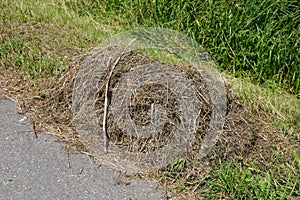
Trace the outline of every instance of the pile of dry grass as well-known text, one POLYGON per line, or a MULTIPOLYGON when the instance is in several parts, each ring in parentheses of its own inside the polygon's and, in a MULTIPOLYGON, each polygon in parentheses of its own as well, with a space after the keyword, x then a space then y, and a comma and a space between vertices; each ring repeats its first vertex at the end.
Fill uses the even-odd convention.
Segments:
MULTIPOLYGON (((240 160, 244 162, 251 161, 263 169, 271 158, 275 148, 285 147, 288 143, 277 134, 275 130, 261 119, 255 118, 243 105, 238 98, 231 93, 230 86, 227 86, 228 108, 224 129, 216 145, 205 159, 198 160, 198 154, 203 138, 208 129, 210 119, 211 107, 208 92, 199 72, 190 66, 182 65, 170 65, 164 64, 181 72, 189 82, 200 93, 197 97, 203 103, 196 136, 191 147, 181 156, 185 157, 184 168, 178 171, 173 171, 176 177, 184 179, 202 179, 210 169, 211 164, 221 161, 240 160)), ((76 152, 88 154, 97 158, 115 159, 110 155, 103 157, 94 154, 104 149, 93 151, 87 142, 82 141, 73 124, 73 110, 72 99, 75 77, 86 58, 85 56, 79 61, 70 63, 70 68, 59 76, 41 80, 34 84, 23 78, 25 76, 20 72, 14 71, 10 72, 6 71, 2 74, 1 85, 19 104, 22 109, 36 125, 38 130, 46 130, 58 136, 66 145, 67 149, 72 149, 76 152)), ((110 142, 121 149, 121 153, 127 151, 134 153, 143 153, 156 150, 168 144, 169 140, 175 133, 174 124, 178 123, 180 113, 176 96, 167 88, 157 84, 149 84, 139 88, 131 99, 130 115, 136 124, 145 125, 151 120, 147 112, 153 104, 159 104, 166 108, 168 122, 155 139, 130 137, 115 123, 111 107, 109 107, 107 129, 110 142)), ((109 91, 109 103, 115 86, 122 75, 141 65, 154 64, 162 64, 149 58, 135 51, 130 50, 124 54, 118 63, 112 76, 109 91)), ((103 118, 104 95, 105 75, 99 81, 95 105, 98 121, 102 122, 103 118)), ((174 181, 167 177, 162 177, 161 182, 174 181)))

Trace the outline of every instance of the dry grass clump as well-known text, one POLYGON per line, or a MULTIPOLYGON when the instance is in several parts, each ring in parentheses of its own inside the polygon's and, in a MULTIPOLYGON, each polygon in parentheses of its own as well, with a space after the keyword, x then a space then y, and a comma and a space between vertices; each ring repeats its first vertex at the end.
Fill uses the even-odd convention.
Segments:
MULTIPOLYGON (((111 141, 125 150, 133 152, 141 152, 154 151, 166 145, 171 141, 167 140, 174 135, 176 131, 176 124, 178 124, 180 120, 180 112, 179 103, 174 93, 170 89, 159 84, 152 83, 144 85, 138 88, 133 96, 132 95, 129 111, 133 124, 128 124, 128 126, 134 126, 134 124, 145 125, 149 124, 151 120, 151 113, 149 113, 152 104, 160 104, 166 111, 167 117, 167 121, 160 133, 157 134, 156 138, 149 137, 147 138, 139 138, 135 137, 130 134, 128 135, 114 122, 114 118, 111 109, 108 114, 108 134, 111 141)), ((177 70, 184 73, 186 77, 198 92, 199 101, 203 102, 202 111, 199 117, 199 123, 197 133, 204 135, 208 128, 210 109, 209 98, 208 93, 199 73, 191 67, 180 65, 174 65, 173 67, 177 70)), ((134 51, 131 51, 123 55, 115 70, 111 79, 109 94, 109 101, 111 101, 111 95, 118 82, 119 78, 126 73, 137 68, 142 65, 154 64, 158 64, 160 63, 134 51)), ((99 123, 103 121, 104 94, 104 90, 106 82, 105 76, 99 80, 97 95, 96 106, 99 123)))
MULTIPOLYGON (((164 64, 181 72, 192 86, 198 91, 197 99, 202 102, 202 109, 195 139, 192 144, 191 148, 167 166, 157 171, 148 173, 149 177, 157 177, 162 183, 175 184, 177 179, 186 180, 192 190, 197 190, 197 180, 204 178, 210 170, 212 165, 217 163, 221 160, 226 161, 235 160, 243 162, 253 162, 262 169, 266 169, 268 162, 272 157, 275 148, 287 147, 288 143, 271 127, 261 119, 256 119, 230 90, 230 86, 227 86, 228 109, 224 129, 216 145, 206 158, 199 160, 197 156, 204 136, 207 131, 210 119, 211 107, 208 92, 199 72, 190 66, 164 64)), ((40 80, 35 84, 20 78, 24 75, 18 72, 1 74, 4 78, 0 83, 17 101, 23 110, 37 126, 37 130, 46 130, 56 135, 66 144, 66 148, 75 150, 75 152, 84 153, 98 158, 86 143, 82 142, 72 123, 73 116, 72 97, 75 76, 86 58, 82 58, 79 62, 71 62, 69 69, 60 75, 47 79, 40 80)), ((152 119, 148 112, 153 104, 159 104, 165 108, 167 114, 165 119, 167 122, 160 133, 155 136, 146 138, 137 138, 127 134, 115 123, 111 108, 109 106, 107 127, 110 141, 123 151, 143 153, 154 151, 167 145, 176 131, 176 124, 180 119, 180 113, 176 96, 169 89, 158 84, 148 84, 139 88, 131 99, 130 115, 135 124, 146 125, 152 119)), ((131 70, 141 65, 152 64, 162 64, 132 50, 124 54, 118 63, 112 76, 108 94, 110 104, 113 90, 121 76, 131 70)), ((99 123, 103 120, 104 88, 106 74, 100 79, 96 96, 96 111, 99 123)))

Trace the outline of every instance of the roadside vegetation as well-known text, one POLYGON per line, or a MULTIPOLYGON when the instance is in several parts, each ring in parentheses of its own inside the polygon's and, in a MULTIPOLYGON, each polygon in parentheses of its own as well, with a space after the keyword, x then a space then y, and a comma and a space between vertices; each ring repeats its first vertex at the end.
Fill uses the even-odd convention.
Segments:
POLYGON ((182 178, 179 173, 185 168, 186 164, 184 157, 177 160, 156 177, 166 177, 170 180, 167 190, 171 193, 175 192, 184 199, 192 195, 199 199, 295 199, 300 198, 300 161, 299 156, 300 132, 300 3, 296 0, 261 0, 221 1, 205 0, 201 1, 149 0, 96 0, 92 1, 84 0, 1 0, 0 5, 0 78, 8 76, 30 83, 32 87, 42 78, 48 78, 56 76, 69 69, 70 64, 95 47, 103 40, 113 34, 136 27, 158 26, 181 31, 196 39, 211 55, 233 92, 254 115, 263 119, 277 130, 281 136, 291 141, 291 147, 276 152, 264 171, 250 162, 218 162, 206 178, 182 178), (290 160, 286 160, 284 154, 290 154, 290 160))
POLYGON ((299 94, 300 86, 300 74, 299 70, 300 62, 299 54, 300 34, 300 3, 295 0, 267 0, 217 1, 213 0, 195 1, 170 0, 166 1, 150 0, 128 0, 124 1, 120 0, 88 1, 66 1, 66 5, 81 16, 88 16, 96 20, 105 11, 109 14, 120 16, 133 26, 139 25, 144 26, 159 26, 184 32, 197 40, 213 57, 220 69, 228 71, 236 76, 245 77, 249 77, 259 83, 271 84, 276 83, 278 87, 281 87, 294 94, 299 94))

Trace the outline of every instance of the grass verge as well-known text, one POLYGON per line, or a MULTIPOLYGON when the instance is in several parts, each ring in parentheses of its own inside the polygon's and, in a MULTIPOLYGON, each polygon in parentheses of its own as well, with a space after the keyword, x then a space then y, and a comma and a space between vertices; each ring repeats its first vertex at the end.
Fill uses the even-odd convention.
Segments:
POLYGON ((194 38, 211 53, 214 59, 220 68, 237 76, 242 77, 247 76, 259 83, 272 82, 294 94, 299 95, 300 83, 300 74, 298 68, 300 64, 299 56, 300 31, 299 27, 300 21, 300 3, 296 0, 261 0, 257 1, 247 0, 235 1, 217 0, 192 1, 174 0, 169 1, 149 0, 138 1, 132 0, 121 1, 119 0, 90 1, 83 0, 79 1, 71 1, 65 4, 81 16, 91 16, 96 20, 105 11, 112 15, 118 15, 128 20, 130 24, 134 25, 138 24, 144 26, 160 26, 184 32, 194 38))

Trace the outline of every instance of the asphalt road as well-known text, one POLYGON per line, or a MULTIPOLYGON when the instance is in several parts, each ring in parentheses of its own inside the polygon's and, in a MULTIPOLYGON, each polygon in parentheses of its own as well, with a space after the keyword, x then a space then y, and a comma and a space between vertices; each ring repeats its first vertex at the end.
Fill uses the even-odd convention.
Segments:
POLYGON ((0 200, 16 200, 20 199, 25 200, 42 199, 53 200, 51 199, 59 200, 70 199, 74 200, 81 199, 113 200, 124 199, 129 200, 142 199, 148 200, 165 199, 163 190, 159 189, 159 185, 157 183, 144 180, 128 180, 117 172, 104 167, 97 167, 95 163, 86 156, 76 154, 68 156, 62 149, 63 145, 58 142, 55 136, 45 133, 40 133, 38 139, 33 138, 29 121, 22 115, 18 114, 16 104, 11 100, 0 95, 0 200))

